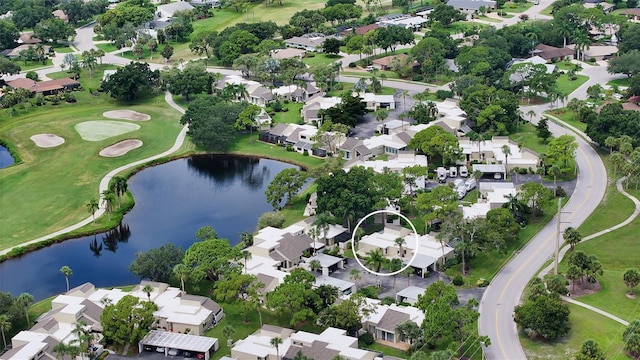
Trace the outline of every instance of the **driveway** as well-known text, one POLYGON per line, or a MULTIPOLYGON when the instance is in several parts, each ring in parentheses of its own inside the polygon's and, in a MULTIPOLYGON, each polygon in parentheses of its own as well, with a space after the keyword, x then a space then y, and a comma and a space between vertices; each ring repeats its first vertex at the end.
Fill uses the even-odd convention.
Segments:
MULTIPOLYGON (((398 120, 400 115, 405 112, 405 104, 407 109, 411 109, 415 101, 412 97, 419 92, 409 90, 407 95, 403 97, 401 90, 396 90, 394 97, 396 104, 396 108, 392 110, 389 110, 389 116, 382 122, 376 120, 375 113, 368 113, 361 117, 360 121, 356 125, 356 126, 352 131, 352 137, 364 139, 374 136, 375 130, 378 125, 394 120, 398 120)), ((383 84, 387 84, 386 80, 383 84)))

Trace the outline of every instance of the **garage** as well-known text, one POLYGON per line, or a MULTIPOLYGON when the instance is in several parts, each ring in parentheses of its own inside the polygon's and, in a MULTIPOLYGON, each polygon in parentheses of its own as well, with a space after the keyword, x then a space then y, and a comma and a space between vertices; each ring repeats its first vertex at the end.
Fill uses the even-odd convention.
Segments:
POLYGON ((210 359, 211 354, 219 349, 218 339, 214 338, 177 333, 165 331, 152 330, 138 344, 140 354, 144 351, 150 351, 163 352, 165 356, 172 355, 172 356, 181 355, 187 357, 201 358, 206 360, 210 359))

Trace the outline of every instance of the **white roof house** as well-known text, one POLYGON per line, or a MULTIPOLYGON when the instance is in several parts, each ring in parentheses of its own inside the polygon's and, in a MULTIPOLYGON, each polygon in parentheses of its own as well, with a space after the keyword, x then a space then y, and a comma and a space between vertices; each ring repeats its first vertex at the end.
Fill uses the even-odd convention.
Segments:
POLYGON ((371 168, 378 173, 384 173, 386 170, 397 173, 401 173, 404 168, 418 165, 427 167, 428 165, 427 157, 424 155, 418 155, 413 151, 399 151, 397 155, 392 155, 386 160, 365 160, 357 159, 345 165, 345 171, 355 166, 362 166, 367 168, 371 168))
POLYGON ((156 12, 157 20, 161 21, 165 21, 174 16, 176 12, 181 11, 185 11, 194 10, 194 7, 190 3, 183 1, 178 1, 180 2, 175 2, 157 6, 156 12))
POLYGON ((421 287, 415 286, 410 286, 401 290, 396 293, 396 302, 405 302, 414 305, 417 301, 419 296, 423 295, 426 289, 421 287))
POLYGON ((403 14, 392 14, 384 16, 378 18, 378 25, 382 27, 393 26, 397 26, 409 29, 416 30, 421 28, 425 22, 426 23, 429 20, 421 16, 414 16, 403 14))
POLYGON ((481 194, 481 196, 477 203, 475 203, 470 206, 461 206, 464 218, 471 219, 479 217, 484 218, 489 211, 500 207, 507 202, 507 195, 516 195, 517 191, 512 182, 481 182, 478 188, 481 194))
POLYGON ((494 136, 491 140, 481 141, 472 141, 468 138, 460 138, 459 143, 463 154, 468 162, 475 160, 484 162, 501 164, 506 167, 506 172, 516 167, 529 169, 530 167, 534 172, 537 168, 539 163, 539 156, 534 152, 526 148, 520 148, 517 143, 505 137, 494 136), (505 156, 502 148, 506 145, 509 149, 510 155, 505 156))
POLYGON ((352 95, 360 97, 365 104, 366 108, 370 110, 377 110, 381 108, 391 109, 395 109, 396 105, 395 103, 395 99, 393 95, 379 95, 372 93, 353 92, 352 95))

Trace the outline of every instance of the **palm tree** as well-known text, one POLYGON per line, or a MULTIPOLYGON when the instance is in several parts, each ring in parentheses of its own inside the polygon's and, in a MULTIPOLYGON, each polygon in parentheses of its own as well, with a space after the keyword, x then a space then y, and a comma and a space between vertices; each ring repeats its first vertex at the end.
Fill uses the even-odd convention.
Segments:
MULTIPOLYGON (((505 144, 506 145, 502 145, 501 150, 505 156, 505 171, 508 167, 508 156, 511 155, 511 151, 509 145, 505 144)), ((506 181, 506 177, 505 175, 505 179, 506 181)))
POLYGON ((88 352, 89 346, 89 341, 94 338, 86 329, 87 324, 83 321, 75 322, 72 333, 76 335, 76 339, 71 342, 78 343, 78 348, 83 359, 84 359, 84 353, 88 352))
POLYGON ((582 240, 582 236, 577 229, 576 229, 572 227, 567 227, 563 235, 564 240, 570 245, 571 251, 574 251, 575 245, 576 245, 582 240))
POLYGON ((98 201, 94 198, 92 198, 86 205, 88 212, 92 215, 93 219, 93 223, 95 226, 95 212, 99 209, 99 205, 98 201))
POLYGON ((349 273, 350 279, 354 281, 357 287, 358 280, 360 280, 361 279, 360 272, 357 268, 352 268, 349 273))
POLYGON ((33 302, 34 298, 31 294, 27 293, 21 293, 16 299, 16 303, 22 306, 24 310, 25 316, 26 321, 28 325, 31 325, 29 317, 29 313, 28 311, 29 307, 33 302))
POLYGON ((411 285, 411 277, 415 276, 414 275, 414 270, 411 266, 407 266, 402 272, 402 274, 407 275, 407 278, 408 282, 407 287, 410 287, 411 285))
POLYGON ((60 271, 65 277, 66 283, 66 287, 67 293, 69 290, 69 275, 70 277, 73 273, 72 270, 68 265, 67 267, 66 265, 61 267, 60 271))
POLYGON ((4 347, 5 349, 7 346, 6 340, 5 336, 5 333, 9 331, 11 329, 11 325, 12 325, 8 315, 3 314, 1 315, 0 316, 0 332, 2 336, 4 347))
POLYGON ((387 260, 382 253, 382 251, 379 247, 375 249, 370 251, 366 253, 365 264, 369 269, 375 269, 375 272, 380 272, 380 270, 387 260))
POLYGON ((531 123, 533 117, 537 114, 536 113, 534 110, 529 110, 526 114, 529 118, 531 123))
POLYGON ((316 226, 322 231, 323 239, 325 246, 328 246, 326 237, 330 226, 331 216, 328 212, 324 212, 317 215, 315 220, 312 224, 316 226))
POLYGON ((605 146, 609 147, 610 153, 611 156, 612 152, 612 151, 614 147, 617 147, 618 143, 618 138, 612 137, 614 136, 610 136, 606 138, 604 143, 605 145, 605 146))
POLYGON ((354 243, 355 241, 354 247, 356 252, 357 252, 360 239, 365 235, 365 230, 360 227, 357 228, 354 235, 354 243))
POLYGON ((479 186, 479 182, 482 177, 483 173, 483 172, 479 170, 475 170, 474 172, 473 170, 472 176, 476 181, 476 187, 477 187, 476 191, 477 195, 477 199, 475 200, 478 200, 480 196, 479 186))
POLYGON ((190 273, 190 270, 188 266, 182 263, 179 263, 175 265, 173 269, 173 273, 180 279, 181 287, 182 292, 185 292, 185 281, 188 277, 190 273))
POLYGON ((400 258, 403 258, 405 254, 403 247, 404 244, 406 244, 406 240, 402 237, 399 237, 395 239, 394 242, 398 247, 399 249, 398 253, 399 253, 400 258))
POLYGON ((232 327, 234 326, 228 325, 224 327, 222 331, 224 338, 225 336, 230 344, 231 340, 230 336, 235 332, 235 328, 232 327))
POLYGON ((627 162, 625 158, 621 153, 616 151, 610 155, 610 160, 613 165, 614 169, 614 178, 616 178, 616 174, 617 170, 622 168, 624 164, 628 163, 627 162))
POLYGON ((401 93, 401 95, 403 99, 403 112, 406 112, 406 97, 409 96, 409 92, 407 90, 403 90, 401 93))
POLYGON ((502 205, 502 207, 508 209, 512 215, 512 216, 516 217, 516 215, 524 213, 525 207, 525 206, 522 202, 516 195, 509 194, 504 196, 507 200, 507 202, 502 205))
POLYGON ((102 64, 102 58, 106 55, 105 51, 101 49, 96 49, 94 53, 94 56, 99 59, 100 63, 101 66, 102 64))
POLYGON ((553 176, 554 182, 554 196, 558 195, 557 194, 557 185, 556 187, 557 176, 560 175, 561 171, 560 167, 554 164, 549 168, 548 173, 549 175, 553 176))
POLYGON ((84 51, 82 54, 83 59, 82 62, 83 66, 89 69, 90 77, 92 78, 93 69, 96 64, 97 64, 97 60, 93 52, 88 51, 84 51))
POLYGON ((276 360, 279 360, 279 345, 283 343, 282 339, 279 337, 278 337, 271 338, 270 343, 270 344, 275 347, 276 351, 276 360))
POLYGON ((113 210, 115 204, 116 198, 114 193, 110 190, 104 190, 102 193, 103 204, 108 215, 108 219, 110 222, 110 216, 113 210))
POLYGON ((154 289, 151 285, 147 284, 142 289, 143 292, 147 294, 148 300, 150 303, 151 301, 150 295, 154 290, 154 289))
POLYGON ((320 269, 322 268, 321 262, 317 259, 313 259, 315 260, 311 260, 309 264, 309 268, 310 268, 312 272, 316 272, 320 269))
POLYGON ((125 195, 128 189, 128 186, 127 181, 124 177, 118 176, 114 176, 111 181, 109 189, 117 196, 119 208, 121 207, 121 197, 125 195))
POLYGON ((56 359, 64 359, 64 357, 67 353, 68 351, 68 347, 65 343, 61 342, 60 342, 54 346, 52 350, 55 355, 56 355, 56 359))
POLYGON ((242 254, 244 261, 244 265, 245 275, 247 272, 247 260, 249 260, 252 258, 252 254, 250 251, 244 250, 243 249, 242 254))
MULTIPOLYGON (((386 262, 385 267, 390 273, 394 273, 397 272, 402 269, 403 265, 402 260, 398 258, 394 258, 386 262)), ((397 273, 391 276, 393 276, 393 289, 395 293, 396 287, 396 281, 397 277, 397 273)))

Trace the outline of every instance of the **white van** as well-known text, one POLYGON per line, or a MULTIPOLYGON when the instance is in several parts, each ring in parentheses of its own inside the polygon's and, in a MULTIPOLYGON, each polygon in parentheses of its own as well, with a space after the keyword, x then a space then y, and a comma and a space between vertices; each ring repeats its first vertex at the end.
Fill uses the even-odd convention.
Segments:
POLYGON ((447 176, 447 172, 445 168, 443 167, 438 167, 436 171, 436 176, 438 180, 440 183, 444 183, 446 180, 447 176))
POLYGON ((449 168, 449 177, 454 178, 458 177, 457 176, 457 167, 453 166, 449 168))
POLYGON ((463 165, 459 169, 459 175, 462 177, 468 177, 468 171, 467 167, 463 165))
POLYGON ((476 179, 469 179, 465 182, 464 186, 467 191, 470 191, 475 188, 477 184, 476 179))

